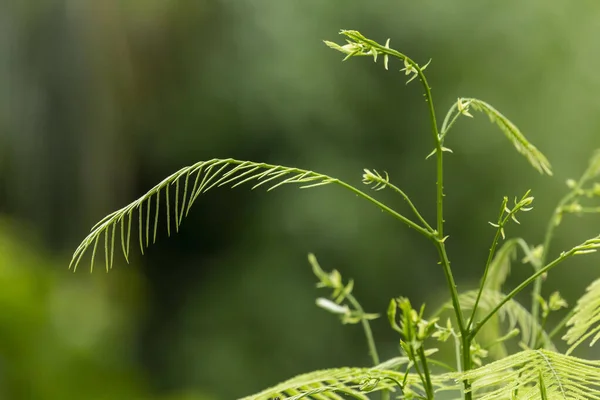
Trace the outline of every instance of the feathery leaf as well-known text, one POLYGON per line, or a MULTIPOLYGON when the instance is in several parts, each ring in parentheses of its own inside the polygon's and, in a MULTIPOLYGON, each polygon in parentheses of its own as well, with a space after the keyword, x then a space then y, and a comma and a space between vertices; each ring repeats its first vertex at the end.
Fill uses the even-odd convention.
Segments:
POLYGON ((591 361, 577 358, 546 350, 526 350, 476 369, 468 371, 448 374, 458 383, 466 379, 471 382, 474 398, 481 400, 495 400, 515 398, 524 399, 536 399, 540 397, 540 382, 544 382, 544 391, 547 399, 600 399, 600 361, 591 361))
POLYGON ((510 272, 511 268, 511 264, 515 259, 517 255, 517 250, 521 239, 509 239, 504 243, 496 253, 489 267, 489 272, 485 284, 486 289, 494 291, 500 291, 510 272))
MULTIPOLYGON (((497 339, 515 328, 519 329, 522 341, 529 344, 532 333, 532 327, 536 326, 536 332, 543 331, 536 320, 535 322, 529 311, 519 303, 512 298, 499 310, 497 315, 500 322, 507 322, 507 327, 505 332, 498 331, 490 336, 497 339)), ((500 292, 489 290, 484 290, 479 303, 478 310, 484 314, 488 313, 501 301, 505 298, 504 294, 500 292)), ((460 303, 464 310, 472 309, 474 305, 478 291, 474 290, 461 294, 459 298, 460 303)), ((545 331, 543 332, 541 340, 544 348, 555 351, 555 347, 545 331)), ((452 302, 446 302, 445 308, 452 309, 452 302)), ((496 329, 500 329, 499 325, 496 329)))
POLYGON ((465 104, 475 110, 483 112, 490 118, 490 121, 496 123, 508 139, 511 141, 518 152, 525 156, 532 166, 541 173, 552 175, 551 166, 548 160, 534 145, 529 142, 521 132, 513 123, 497 110, 486 102, 472 98, 459 99, 459 104, 465 104))
POLYGON ((586 293, 579 299, 576 306, 573 311, 574 313, 567 323, 570 328, 563 337, 571 347, 568 350, 566 354, 570 354, 574 349, 586 340, 594 335, 590 343, 590 346, 594 345, 600 338, 600 279, 596 279, 586 290, 586 293))
MULTIPOLYGON (((376 367, 370 368, 338 368, 315 371, 297 376, 254 395, 246 397, 240 400, 269 400, 278 397, 282 400, 313 399, 345 399, 340 394, 358 399, 369 400, 367 393, 386 390, 396 393, 401 393, 398 383, 403 384, 405 377, 404 392, 422 395, 424 391, 420 379, 417 374, 401 372, 376 367)), ((452 384, 446 375, 432 375, 432 383, 438 389, 449 389, 448 383, 452 384)), ((400 361, 408 361, 406 358, 400 361)))
POLYGON ((199 195, 215 187, 229 185, 233 187, 252 181, 256 182, 252 189, 268 183, 270 190, 285 184, 298 184, 305 188, 335 183, 350 187, 338 180, 312 171, 275 165, 230 159, 211 159, 183 168, 166 178, 137 200, 107 216, 98 222, 74 252, 69 268, 76 269, 88 247, 93 247, 92 258, 89 268, 93 269, 94 260, 99 238, 104 234, 105 257, 107 271, 113 265, 115 226, 120 223, 121 246, 123 254, 128 262, 131 234, 131 227, 135 212, 138 219, 138 232, 139 246, 142 253, 149 244, 151 230, 154 244, 157 234, 161 192, 164 192, 166 204, 166 218, 167 232, 170 237, 172 212, 171 214, 170 194, 172 185, 175 190, 174 218, 175 230, 178 231, 183 218, 188 212, 199 195), (194 178, 193 188, 189 190, 189 178, 194 178), (150 218, 153 202, 155 210, 154 218, 150 218), (180 180, 183 180, 183 190, 180 190, 180 180), (109 230, 113 235, 108 240, 109 230))

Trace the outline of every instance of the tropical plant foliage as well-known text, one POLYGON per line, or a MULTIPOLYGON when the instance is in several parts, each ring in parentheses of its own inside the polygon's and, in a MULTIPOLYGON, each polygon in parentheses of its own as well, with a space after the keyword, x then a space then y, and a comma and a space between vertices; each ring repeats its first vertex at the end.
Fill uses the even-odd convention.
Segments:
POLYGON ((472 98, 460 98, 450 108, 442 124, 438 127, 432 94, 424 72, 429 63, 421 65, 402 53, 391 48, 389 38, 384 46, 355 31, 343 30, 347 43, 342 45, 327 41, 326 45, 345 54, 345 60, 357 56, 370 56, 376 62, 381 59, 386 70, 391 69, 391 60, 398 59, 408 83, 414 80, 420 81, 428 107, 436 164, 436 222, 429 224, 406 193, 392 183, 388 174, 365 168, 362 182, 373 191, 390 189, 405 200, 410 217, 375 199, 365 192, 336 178, 308 170, 233 159, 217 159, 202 161, 178 171, 165 179, 137 200, 101 220, 75 251, 70 267, 76 269, 87 249, 92 248, 90 269, 94 263, 99 242, 103 241, 106 270, 112 269, 117 233, 125 259, 129 259, 133 220, 136 219, 140 251, 156 240, 162 201, 167 233, 177 230, 199 195, 219 186, 238 186, 249 182, 253 188, 264 186, 271 190, 286 184, 297 184, 303 189, 335 183, 363 198, 422 235, 434 245, 447 282, 450 299, 440 309, 452 311, 453 317, 440 324, 440 311, 428 317, 424 305, 415 309, 406 297, 391 299, 387 314, 392 329, 398 333, 400 356, 381 363, 369 322, 379 314, 366 313, 353 293, 354 281, 344 281, 339 271, 325 272, 311 253, 309 260, 320 287, 331 290, 330 297, 317 299, 316 305, 339 317, 344 324, 362 324, 374 367, 345 367, 315 371, 295 377, 243 400, 292 399, 368 399, 370 393, 381 392, 382 398, 433 399, 437 393, 448 391, 467 400, 475 399, 538 398, 600 399, 600 363, 570 356, 571 351, 593 335, 591 345, 600 339, 600 280, 593 283, 571 313, 551 331, 547 330, 548 315, 568 306, 556 291, 547 300, 540 295, 543 278, 554 268, 572 256, 593 253, 600 247, 600 236, 594 237, 548 261, 547 256, 553 234, 565 213, 577 214, 599 212, 599 207, 581 206, 580 199, 600 197, 600 183, 594 181, 600 174, 600 152, 595 153, 581 179, 567 181, 569 191, 559 203, 550 219, 543 244, 534 246, 520 238, 506 239, 506 228, 518 222, 517 215, 531 210, 534 199, 529 191, 509 204, 508 196, 503 198, 497 220, 490 222, 495 232, 479 287, 459 294, 446 249, 444 227, 443 156, 452 150, 445 146, 447 134, 461 116, 472 117, 471 110, 482 111, 539 173, 552 174, 550 163, 510 120, 486 102, 472 98), (520 249, 523 254, 523 262, 532 265, 532 274, 513 289, 505 288, 506 281, 520 249), (453 366, 436 359, 432 342, 452 348, 456 355, 453 366), (571 347, 566 356, 557 352, 552 338, 566 326, 570 327, 564 338, 571 347), (533 284, 531 309, 517 302, 515 296, 533 284), (508 356, 507 341, 518 336, 523 351, 508 356))
MULTIPOLYGON (((510 299, 498 310, 496 315, 500 323, 496 328, 497 330, 490 337, 496 339, 505 335, 517 329, 523 343, 530 343, 532 337, 535 333, 540 332, 541 328, 538 321, 534 320, 531 314, 527 309, 514 299, 510 299), (506 323, 506 327, 502 330, 500 326, 502 323, 506 323), (537 329, 532 329, 537 326, 537 329)), ((507 297, 506 295, 500 292, 484 290, 479 301, 479 311, 484 315, 488 313, 498 304, 507 297)), ((464 310, 472 310, 476 301, 478 291, 470 291, 460 295, 460 302, 464 310)), ((551 350, 557 350, 546 332, 542 332, 542 347, 551 350)), ((451 303, 447 302, 445 307, 451 309, 451 303)))
MULTIPOLYGON (((406 374, 388 369, 384 370, 375 368, 342 368, 322 370, 300 375, 255 395, 244 398, 243 400, 269 400, 274 398, 291 399, 311 398, 320 399, 342 399, 344 395, 358 399, 369 400, 368 394, 383 390, 387 390, 396 395, 402 394, 401 385, 405 392, 422 392, 423 388, 419 377, 415 374, 406 374)), ((446 388, 441 376, 435 383, 437 388, 446 388)))
POLYGON ((476 398, 483 400, 491 400, 513 398, 528 399, 540 397, 540 381, 544 382, 547 399, 596 399, 600 397, 600 362, 581 359, 546 350, 526 350, 476 369, 452 375, 456 381, 469 380, 476 398))
POLYGON ((600 338, 600 278, 591 284, 587 289, 585 294, 580 298, 574 310, 572 317, 568 320, 567 325, 569 329, 563 338, 570 347, 567 352, 568 355, 579 345, 589 338, 593 336, 589 346, 594 345, 600 338))

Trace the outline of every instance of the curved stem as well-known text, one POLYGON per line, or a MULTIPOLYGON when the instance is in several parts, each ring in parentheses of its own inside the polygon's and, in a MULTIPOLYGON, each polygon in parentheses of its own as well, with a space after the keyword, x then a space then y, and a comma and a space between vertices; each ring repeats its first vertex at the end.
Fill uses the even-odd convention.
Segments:
POLYGON ((392 184, 388 182, 385 183, 385 184, 401 195, 404 199, 407 202, 414 213, 421 222, 427 229, 429 231, 433 233, 435 231, 434 230, 427 222, 418 211, 408 196, 399 188, 392 184))
MULTIPOLYGON (((548 256, 550 244, 555 230, 558 225, 558 219, 563 207, 577 195, 577 192, 585 182, 585 173, 574 189, 565 195, 559 202, 553 212, 546 229, 539 265, 544 265, 548 256)), ((531 311, 532 317, 532 333, 530 347, 536 349, 537 345, 536 335, 537 331, 537 325, 539 313, 539 303, 537 300, 541 295, 541 291, 543 280, 541 275, 535 281, 532 293, 532 307, 531 311)))
MULTIPOLYGON (((361 321, 367 342, 369 350, 369 354, 371 357, 373 365, 378 365, 380 362, 379 356, 376 347, 371 328, 369 322, 366 318, 361 318, 361 321)), ((359 314, 364 315, 364 310, 360 304, 352 294, 349 294, 345 296, 359 314)))
POLYGON ((359 196, 367 200, 376 205, 381 209, 385 211, 401 221, 421 234, 428 238, 432 238, 433 234, 426 229, 422 227, 406 217, 400 214, 394 210, 370 196, 364 192, 340 180, 332 179, 333 183, 336 183, 341 186, 353 192, 359 196))
POLYGON ((476 314, 477 310, 489 271, 489 268, 493 259, 497 245, 501 235, 504 223, 502 218, 507 202, 507 198, 505 197, 502 203, 500 211, 500 215, 498 219, 498 227, 491 246, 486 263, 482 279, 480 285, 478 293, 473 307, 471 315, 467 324, 467 329, 470 329, 476 314))
POLYGON ((454 103, 447 113, 442 125, 440 135, 442 143, 446 135, 458 118, 460 117, 461 113, 457 112, 450 121, 450 117, 454 111, 457 107, 457 103, 454 103))

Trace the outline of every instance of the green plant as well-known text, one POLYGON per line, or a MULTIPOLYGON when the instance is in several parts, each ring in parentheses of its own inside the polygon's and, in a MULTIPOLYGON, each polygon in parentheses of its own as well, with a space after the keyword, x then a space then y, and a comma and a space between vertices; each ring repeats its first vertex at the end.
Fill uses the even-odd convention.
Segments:
POLYGON ((559 203, 549 222, 543 245, 533 247, 521 238, 505 240, 505 231, 511 223, 519 223, 517 215, 530 211, 534 199, 529 192, 511 202, 505 196, 501 202, 497 219, 490 223, 495 230, 479 288, 462 293, 458 291, 447 254, 444 226, 444 154, 452 151, 444 145, 448 133, 460 117, 473 117, 471 111, 479 111, 487 115, 536 170, 551 176, 550 163, 540 151, 530 143, 515 125, 488 103, 472 98, 460 98, 452 105, 439 128, 431 92, 424 71, 428 64, 422 66, 398 51, 369 39, 355 31, 341 31, 348 43, 342 45, 326 42, 328 46, 345 54, 347 59, 357 56, 370 56, 376 61, 381 58, 387 71, 391 57, 399 59, 409 82, 417 79, 422 85, 429 112, 434 149, 428 157, 436 156, 436 223, 429 224, 405 192, 391 183, 388 174, 365 168, 362 182, 374 190, 391 189, 405 200, 412 217, 399 212, 363 191, 336 178, 302 169, 231 159, 215 159, 199 162, 172 174, 137 200, 101 220, 75 251, 70 267, 76 268, 87 249, 92 248, 92 269, 99 241, 104 241, 105 269, 112 269, 118 228, 123 255, 128 259, 132 232, 132 222, 137 216, 138 240, 141 251, 155 241, 162 200, 166 209, 167 231, 176 230, 200 194, 218 186, 235 186, 253 182, 253 189, 265 184, 271 190, 285 184, 297 184, 304 189, 324 185, 338 185, 367 200, 428 239, 436 249, 447 283, 450 300, 428 318, 423 305, 415 310, 408 299, 402 297, 391 300, 387 313, 391 326, 400 336, 401 356, 381 363, 369 323, 379 315, 366 313, 352 293, 354 281, 344 282, 339 271, 324 272, 314 255, 309 255, 309 261, 319 281, 318 286, 332 290, 330 298, 317 298, 317 305, 341 317, 343 323, 362 324, 374 367, 367 368, 341 368, 318 371, 298 376, 246 399, 340 399, 346 397, 368 399, 368 394, 379 391, 385 399, 395 396, 432 399, 437 392, 458 391, 464 399, 543 398, 600 398, 600 363, 576 358, 569 355, 574 348, 593 335, 592 344, 600 338, 600 281, 594 282, 572 311, 551 331, 546 330, 549 313, 567 306, 557 291, 545 300, 541 295, 542 280, 548 272, 569 258, 594 252, 600 247, 600 236, 587 240, 548 262, 548 250, 555 230, 565 213, 599 212, 598 208, 581 206, 580 199, 600 196, 600 152, 595 153, 587 169, 578 181, 568 180, 569 192, 559 203), (501 291, 518 251, 525 255, 523 262, 532 265, 532 275, 506 294, 501 291), (433 358, 437 349, 428 347, 435 341, 452 345, 456 354, 456 366, 447 365, 433 358), (564 338, 571 347, 566 354, 558 353, 552 341, 559 332, 569 327, 564 338), (514 297, 530 285, 533 285, 531 310, 518 303, 514 297), (522 350, 509 356, 508 340, 519 337, 522 350), (440 318, 447 309, 453 313, 444 323, 440 318))

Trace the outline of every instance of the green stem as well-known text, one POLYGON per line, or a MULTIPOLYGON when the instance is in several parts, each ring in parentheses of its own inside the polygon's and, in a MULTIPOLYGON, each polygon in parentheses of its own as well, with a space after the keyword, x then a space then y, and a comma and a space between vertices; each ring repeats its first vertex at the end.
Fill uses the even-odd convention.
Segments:
MULTIPOLYGON (((541 296, 541 292, 543 280, 542 273, 535 281, 532 293, 532 306, 531 310, 532 320, 532 333, 530 347, 534 349, 537 348, 537 328, 539 312, 539 303, 537 299, 541 296)), ((559 204, 554 211, 548 223, 542 249, 542 253, 539 264, 533 264, 536 271, 539 271, 539 267, 544 264, 548 254, 548 249, 555 229, 557 225, 556 220, 557 217, 568 196, 565 196, 559 203, 559 204)))
MULTIPOLYGON (((393 56, 405 61, 413 67, 416 71, 424 89, 430 117, 431 125, 431 130, 435 144, 437 157, 436 172, 437 177, 436 186, 437 231, 437 235, 433 235, 411 221, 402 216, 401 220, 412 227, 417 227, 421 228, 420 233, 434 240, 439 253, 451 294, 458 323, 461 328, 461 333, 465 334, 463 316, 458 299, 458 294, 448 259, 443 242, 444 238, 443 231, 443 226, 444 222, 443 215, 443 155, 442 144, 438 129, 434 106, 430 87, 421 67, 414 61, 405 55, 395 50, 383 46, 372 40, 361 37, 355 39, 366 43, 377 50, 381 53, 393 56)), ((386 207, 380 203, 377 203, 381 208, 386 207)), ((348 186, 349 189, 356 191, 358 190, 348 186)), ((363 197, 366 195, 359 191, 363 197)), ((393 212, 395 216, 400 214, 393 212)), ((375 202, 372 198, 370 201, 375 202)))
MULTIPOLYGON (((416 63, 409 59, 409 60, 416 68, 425 91, 426 100, 429 106, 429 111, 432 128, 432 132, 435 144, 437 157, 436 168, 436 193, 437 215, 437 240, 434 242, 438 250, 451 296, 457 322, 463 341, 463 366, 465 371, 471 368, 470 361, 470 337, 464 323, 464 318, 460 304, 458 292, 444 244, 445 237, 444 236, 443 181, 444 177, 443 172, 443 158, 442 139, 439 135, 431 91, 426 78, 421 69, 416 63)), ((466 379, 463 383, 465 396, 465 400, 472 400, 472 395, 470 388, 470 382, 466 379)))
MULTIPOLYGON (((380 360, 376 346, 370 324, 368 320, 362 317, 361 321, 368 346, 369 350, 369 354, 372 360, 373 365, 378 365, 380 362, 380 360)), ((348 294, 346 297, 351 304, 354 308, 359 314, 364 315, 364 310, 360 304, 352 294, 348 294)), ((383 400, 390 400, 390 392, 387 390, 383 390, 381 398, 383 400)), ((403 388, 400 386, 401 390, 403 388)))
MULTIPOLYGON (((472 367, 471 363, 471 359, 470 346, 472 338, 469 334, 461 335, 462 360, 462 371, 469 371, 472 367)), ((463 383, 463 391, 465 399, 472 399, 471 385, 469 381, 465 380, 463 383)))
POLYGON ((416 72, 421 82, 425 92, 425 97, 428 107, 431 124, 431 130, 436 148, 437 158, 437 229, 440 239, 443 238, 443 159, 442 142, 439 134, 433 101, 431 93, 431 89, 421 67, 413 60, 404 54, 392 49, 385 47, 374 41, 366 38, 355 38, 356 40, 364 42, 381 53, 393 56, 399 58, 412 66, 416 72))
POLYGON ((542 268, 541 268, 518 286, 505 297, 470 331, 470 338, 475 337, 478 332, 489 319, 498 312, 498 310, 519 293, 526 287, 533 282, 539 277, 566 259, 574 254, 578 250, 575 248, 564 253, 556 259, 542 268))
MULTIPOLYGON (((594 162, 591 162, 576 184, 559 202, 553 213, 552 217, 548 224, 544 240, 542 256, 541 255, 540 265, 544 264, 548 254, 550 243, 552 239, 554 231, 558 225, 558 217, 565 205, 581 194, 582 187, 592 178, 596 175, 596 166, 594 162)), ((540 276, 535 283, 532 295, 532 305, 533 333, 536 333, 535 325, 538 318, 539 310, 539 305, 536 299, 541 295, 542 278, 540 276)), ((566 323, 564 319, 552 332, 562 328, 563 321, 566 323)), ((536 348, 538 343, 533 343, 532 348, 536 348)))
POLYGON ((353 192, 359 196, 369 201, 377 206, 384 211, 390 214, 418 232, 429 239, 434 237, 433 233, 429 232, 427 229, 422 227, 406 217, 400 214, 394 210, 370 196, 364 192, 342 181, 333 178, 333 182, 353 192))
POLYGON ((433 386, 431 380, 430 372, 428 366, 427 359, 425 355, 422 345, 417 352, 423 366, 423 372, 425 376, 425 389, 428 399, 433 400, 434 396, 433 395, 433 386))
POLYGON ((543 334, 544 330, 545 332, 545 327, 547 322, 548 314, 544 315, 546 316, 543 316, 540 324, 540 328, 538 334, 537 332, 537 337, 534 342, 537 346, 543 347, 546 344, 542 342, 543 334))
MULTIPOLYGON (((364 318, 361 318, 361 322, 363 327, 369 350, 369 354, 371 357, 373 365, 379 365, 380 361, 375 342, 373 336, 371 328, 368 320, 364 318)), ((359 314, 364 315, 364 311, 360 304, 352 294, 348 294, 346 297, 355 309, 359 314)))
POLYGON ((600 207, 582 207, 579 211, 578 209, 578 213, 600 213, 600 207))
POLYGON ((507 340, 517 336, 520 334, 520 331, 516 328, 504 335, 496 339, 485 347, 486 351, 493 347, 497 345, 502 343, 507 340))
POLYGON ((429 231, 433 234, 434 230, 427 222, 418 211, 408 196, 399 188, 392 184, 388 182, 385 182, 385 185, 388 186, 401 195, 408 204, 416 216, 427 229, 429 231))
MULTIPOLYGON (((550 244, 555 230, 558 225, 558 219, 563 207, 577 195, 577 191, 585 182, 585 173, 573 190, 565 195, 559 202, 556 208, 555 208, 547 226, 542 249, 542 254, 536 267, 535 263, 533 267, 537 269, 545 264, 549 251, 550 244)), ((541 295, 541 291, 543 280, 541 275, 535 281, 532 293, 532 307, 531 311, 532 317, 532 341, 529 346, 532 348, 537 348, 537 325, 539 313, 539 303, 537 300, 541 295)))
MULTIPOLYGON (((358 38, 368 44, 382 53, 397 57, 414 67, 425 91, 425 97, 428 107, 431 124, 431 131, 434 140, 437 158, 436 167, 436 184, 437 236, 428 232, 423 234, 431 238, 438 251, 452 299, 455 315, 464 341, 470 341, 470 337, 465 329, 463 314, 458 299, 458 293, 444 245, 444 239, 443 178, 443 158, 442 141, 439 134, 433 101, 430 87, 421 67, 414 61, 405 55, 395 50, 390 49, 381 45, 374 41, 368 39, 358 38)), ((468 363, 465 363, 465 368, 470 368, 470 355, 469 346, 463 346, 463 359, 468 359, 468 363)), ((472 395, 469 389, 470 385, 468 381, 464 381, 465 393, 465 400, 472 400, 472 395)))
POLYGON ((440 367, 450 372, 457 372, 456 368, 453 367, 443 362, 433 359, 429 359, 428 362, 429 363, 440 367))
POLYGON ((547 336, 551 339, 561 331, 565 326, 570 319, 574 314, 575 312, 575 308, 572 308, 567 314, 555 327, 547 336))
POLYGON ((448 122, 452 114, 457 107, 457 103, 454 103, 447 113, 442 125, 441 130, 441 139, 443 143, 443 141, 446 135, 458 118, 460 117, 461 113, 457 112, 449 123, 448 122))
POLYGON ((427 396, 429 399, 429 395, 427 392, 427 388, 426 379, 423 375, 420 368, 419 369, 419 364, 415 354, 414 355, 414 350, 411 345, 409 358, 411 358, 412 359, 414 363, 414 367, 422 383, 426 390, 427 396))
MULTIPOLYGON (((460 304, 458 292, 453 276, 450 265, 443 242, 435 239, 435 243, 438 250, 450 293, 454 311, 458 326, 461 334, 462 350, 462 366, 464 371, 471 369, 470 343, 471 337, 464 324, 464 318, 460 304)), ((472 400, 472 394, 470 390, 471 386, 469 380, 463 380, 463 391, 465 400, 472 400)))
POLYGON ((463 335, 466 333, 466 328, 464 324, 464 319, 462 311, 459 300, 459 296, 456 284, 453 277, 449 261, 446 252, 445 247, 441 241, 437 240, 437 238, 433 238, 435 244, 438 250, 441 261, 442 266, 445 273, 449 291, 451 295, 451 299, 455 313, 456 318, 460 333, 463 335))
POLYGON ((467 324, 467 329, 471 328, 485 285, 489 271, 489 268, 493 259, 497 245, 501 235, 504 223, 506 219, 503 220, 502 217, 504 213, 507 202, 507 198, 505 197, 502 203, 501 208, 500 215, 498 219, 498 227, 491 246, 486 263, 482 279, 480 285, 478 293, 472 311, 471 315, 467 324))

